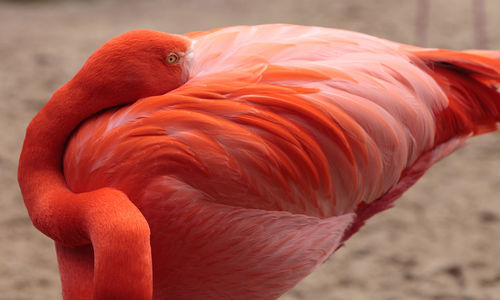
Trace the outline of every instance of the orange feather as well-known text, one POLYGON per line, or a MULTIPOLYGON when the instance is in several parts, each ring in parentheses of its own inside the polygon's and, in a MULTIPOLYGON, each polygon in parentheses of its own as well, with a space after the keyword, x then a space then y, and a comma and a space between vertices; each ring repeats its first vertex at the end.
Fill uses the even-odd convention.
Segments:
POLYGON ((498 52, 435 50, 408 46, 353 32, 332 29, 278 24, 249 27, 237 26, 176 36, 146 31, 125 34, 97 51, 73 80, 59 90, 29 126, 20 162, 19 181, 33 224, 56 241, 65 298, 126 299, 273 299, 286 292, 327 258, 376 213, 386 209, 440 159, 462 146, 469 136, 495 130, 500 118, 500 65, 498 52), (111 77, 109 89, 94 75, 101 68, 111 77), (180 60, 167 66, 160 58, 175 52, 180 60))

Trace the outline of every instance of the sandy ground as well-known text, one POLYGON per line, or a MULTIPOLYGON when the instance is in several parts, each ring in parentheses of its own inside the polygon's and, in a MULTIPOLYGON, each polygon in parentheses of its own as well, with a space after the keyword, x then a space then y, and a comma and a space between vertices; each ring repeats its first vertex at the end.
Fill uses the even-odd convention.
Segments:
MULTIPOLYGON (((60 286, 54 249, 51 241, 33 228, 23 205, 16 179, 17 161, 26 125, 57 88, 70 79, 89 55, 107 39, 134 28, 148 28, 177 33, 237 24, 294 23, 351 29, 406 43, 415 42, 415 16, 416 1, 365 1, 361 0, 331 1, 274 1, 264 0, 242 1, 184 1, 80 1, 21 4, 0 1, 0 299, 60 299, 60 286)), ((500 133, 495 133, 472 140, 469 145, 437 165, 390 210, 375 217, 324 265, 281 299, 288 300, 309 299, 500 299, 500 155, 500 133)), ((475 47, 471 0, 432 0, 427 46, 459 49, 475 47)), ((487 1, 487 32, 491 48, 500 49, 500 0, 487 1)))

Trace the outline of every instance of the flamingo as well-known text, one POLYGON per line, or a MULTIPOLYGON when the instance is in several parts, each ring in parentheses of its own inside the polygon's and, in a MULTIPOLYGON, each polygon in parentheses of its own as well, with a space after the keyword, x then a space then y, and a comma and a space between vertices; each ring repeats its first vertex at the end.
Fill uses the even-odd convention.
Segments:
POLYGON ((328 258, 373 215, 387 209, 435 163, 463 145, 467 138, 496 130, 500 117, 500 52, 488 51, 457 51, 421 48, 397 43, 359 33, 328 28, 277 24, 253 26, 237 26, 180 35, 138 29, 109 40, 88 59, 76 76, 58 90, 28 125, 17 176, 27 209, 34 226, 55 241, 64 299, 274 299, 286 292, 328 258))

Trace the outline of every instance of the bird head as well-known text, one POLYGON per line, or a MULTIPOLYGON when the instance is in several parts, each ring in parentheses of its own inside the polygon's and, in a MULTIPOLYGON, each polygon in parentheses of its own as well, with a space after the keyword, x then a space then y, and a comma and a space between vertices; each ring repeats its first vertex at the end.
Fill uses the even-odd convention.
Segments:
POLYGON ((149 30, 134 30, 114 38, 107 42, 92 54, 71 82, 73 87, 77 87, 86 91, 86 101, 105 101, 106 103, 95 103, 102 108, 131 103, 141 98, 163 94, 184 84, 189 77, 190 53, 191 41, 186 37, 149 30))

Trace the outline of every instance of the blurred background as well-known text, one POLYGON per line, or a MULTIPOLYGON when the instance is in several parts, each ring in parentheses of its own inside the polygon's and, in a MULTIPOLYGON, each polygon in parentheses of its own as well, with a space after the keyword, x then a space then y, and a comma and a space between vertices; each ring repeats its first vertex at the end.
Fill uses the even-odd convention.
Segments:
MULTIPOLYGON (((27 124, 55 90, 71 78, 91 53, 108 39, 131 29, 147 28, 174 33, 181 33, 237 24, 290 23, 340 28, 363 32, 396 41, 424 46, 458 49, 481 48, 500 49, 500 0, 377 0, 322 0, 255 0, 221 1, 217 0, 151 1, 119 0, 97 1, 26 1, 0 1, 0 280, 0 299, 61 299, 55 252, 51 241, 33 228, 23 204, 16 178, 17 162, 27 124)), ((341 249, 314 273, 282 298, 286 300, 315 299, 500 299, 500 134, 496 133, 473 139, 468 146, 438 164, 390 210, 376 216, 341 249)))

